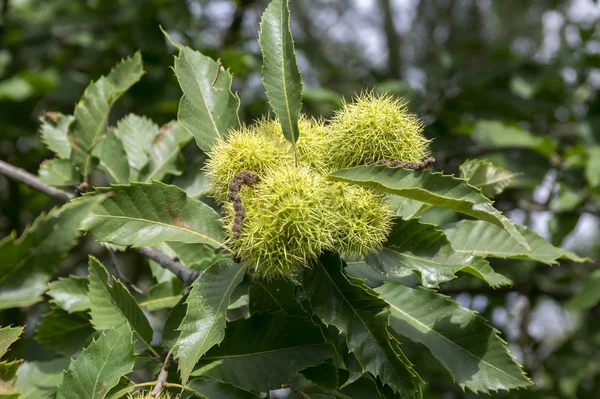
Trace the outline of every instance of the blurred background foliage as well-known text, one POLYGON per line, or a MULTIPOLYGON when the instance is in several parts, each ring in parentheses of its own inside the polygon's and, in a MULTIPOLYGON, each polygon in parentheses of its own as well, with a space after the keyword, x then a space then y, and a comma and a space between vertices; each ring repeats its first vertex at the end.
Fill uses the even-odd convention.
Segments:
MULTIPOLYGON (((458 167, 465 159, 485 159, 520 174, 510 187, 495 199, 498 207, 518 223, 528 225, 554 243, 595 259, 599 256, 600 178, 600 34, 600 5, 590 0, 308 0, 291 2, 292 25, 300 67, 303 74, 305 113, 328 116, 354 93, 369 89, 403 96, 427 124, 426 134, 434 140, 435 169, 459 175, 458 167)), ((141 49, 147 75, 121 99, 111 114, 112 123, 129 112, 146 115, 162 125, 175 117, 181 93, 172 71, 173 49, 160 32, 159 24, 176 40, 221 60, 235 74, 234 87, 242 99, 241 119, 248 123, 269 111, 260 78, 261 55, 256 38, 259 18, 267 2, 262 0, 2 0, 0 31, 0 158, 36 174, 40 162, 51 155, 38 136, 39 118, 47 111, 70 113, 89 81, 97 79, 123 58, 141 49)), ((595 262, 581 265, 566 262, 554 267, 514 259, 493 261, 494 268, 516 282, 512 287, 493 290, 473 278, 447 284, 441 290, 488 317, 503 333, 513 353, 538 385, 532 389, 497 396, 520 398, 599 398, 600 394, 600 279, 595 262)), ((54 204, 46 197, 0 176, 0 237, 23 229, 41 211, 50 209, 54 204)), ((429 383, 424 396, 428 398, 469 398, 453 384, 447 372, 421 347, 403 339, 403 348, 429 383)), ((15 309, 0 315, 0 324, 24 324, 26 312, 15 309)), ((451 222, 454 215, 432 209, 423 216, 424 221, 451 222)), ((193 143, 184 149, 188 164, 202 156, 193 143)), ((140 259, 130 258, 127 271, 135 281, 140 259)), ((43 357, 34 346, 26 357, 43 357)), ((89 248, 84 248, 79 262, 84 266, 89 248)), ((64 265, 65 274, 78 265, 64 265)))

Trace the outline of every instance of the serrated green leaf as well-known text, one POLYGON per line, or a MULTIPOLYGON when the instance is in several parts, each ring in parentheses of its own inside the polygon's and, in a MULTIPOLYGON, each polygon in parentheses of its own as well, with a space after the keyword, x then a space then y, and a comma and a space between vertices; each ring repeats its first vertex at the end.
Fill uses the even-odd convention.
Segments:
MULTIPOLYGON (((383 249, 376 253, 368 254, 365 259, 368 264, 381 275, 383 280, 399 281, 414 272, 418 275, 423 286, 436 289, 440 284, 454 279, 459 271, 468 273, 487 282, 492 287, 511 284, 510 280, 494 271, 486 260, 481 257, 464 254, 454 251, 444 233, 433 225, 422 223, 416 219, 407 220, 396 219, 383 249)), ((505 231, 494 226, 497 230, 505 231)))
POLYGON ((364 373, 361 377, 341 389, 341 393, 349 397, 354 398, 377 399, 385 398, 386 399, 396 399, 394 398, 388 398, 381 395, 379 391, 375 380, 368 373, 364 373))
POLYGON ((89 309, 88 286, 88 280, 85 278, 74 276, 70 276, 67 278, 61 277, 57 280, 49 283, 49 290, 45 293, 53 299, 50 301, 69 313, 85 311, 89 309))
POLYGON ((24 329, 23 327, 2 327, 0 330, 0 358, 4 356, 7 352, 9 347, 18 340, 24 329))
POLYGON ((62 355, 71 355, 81 350, 90 339, 95 331, 90 322, 90 318, 86 313, 82 312, 69 313, 59 308, 53 308, 50 312, 44 315, 37 328, 36 341, 62 355))
POLYGON ((498 331, 489 326, 485 320, 473 311, 465 309, 447 297, 422 288, 413 289, 400 284, 388 282, 376 289, 391 307, 390 327, 396 332, 426 346, 431 352, 450 372, 455 381, 463 388, 467 388, 475 392, 489 393, 490 390, 510 389, 531 386, 532 382, 525 376, 522 370, 509 353, 505 342, 498 336, 498 331))
POLYGON ((209 378, 196 378, 188 382, 186 386, 198 396, 210 399, 259 399, 261 396, 239 388, 231 384, 226 383, 209 378))
POLYGON ((402 168, 391 168, 386 166, 370 165, 337 171, 330 175, 331 180, 347 182, 416 200, 464 214, 489 222, 503 228, 511 234, 520 244, 529 249, 527 242, 510 220, 492 206, 492 202, 487 199, 475 188, 471 186, 464 180, 440 173, 432 173, 428 171, 419 172, 402 168))
POLYGON ((176 277, 174 277, 169 280, 155 285, 150 288, 147 299, 142 303, 138 304, 142 307, 146 307, 150 311, 155 311, 161 309, 174 307, 178 303, 181 298, 184 287, 183 282, 176 277))
POLYGON ((139 181, 149 182, 153 180, 161 181, 167 174, 177 175, 181 174, 177 166, 177 161, 182 159, 180 149, 192 139, 191 135, 178 123, 174 121, 160 128, 159 133, 149 148, 148 153, 149 157, 147 166, 140 175, 139 181))
POLYGON ((106 77, 102 77, 97 81, 90 84, 86 89, 81 99, 76 106, 74 112, 75 122, 69 134, 69 139, 72 148, 71 159, 82 175, 86 176, 90 173, 92 164, 91 152, 96 144, 100 141, 106 129, 110 110, 112 106, 121 96, 127 90, 140 79, 143 74, 142 61, 139 51, 133 57, 125 59, 112 70, 106 77))
POLYGON ((501 193, 504 189, 510 185, 512 180, 519 175, 503 168, 498 167, 487 161, 483 160, 469 160, 460 165, 460 176, 468 181, 470 185, 481 189, 483 194, 488 198, 492 198, 496 195, 501 193))
POLYGON ((62 383, 57 392, 57 399, 96 399, 103 398, 108 391, 119 382, 120 378, 132 371, 135 362, 134 347, 132 340, 132 332, 126 322, 122 326, 105 331, 98 339, 85 348, 77 358, 72 361, 62 383))
POLYGON ((263 82, 268 100, 276 115, 280 120, 285 138, 293 144, 299 139, 299 132, 298 121, 302 104, 302 81, 296 60, 292 35, 290 29, 290 16, 287 0, 273 0, 264 12, 260 26, 259 37, 259 43, 263 56, 263 82))
POLYGON ((114 185, 109 188, 97 188, 96 194, 112 193, 104 203, 94 209, 91 215, 83 222, 83 229, 87 231, 99 241, 117 245, 140 247, 141 246, 154 246, 166 241, 179 241, 189 243, 203 243, 219 248, 224 240, 221 222, 218 214, 206 204, 187 197, 184 191, 177 187, 158 182, 151 183, 133 183, 129 185, 114 185))
POLYGON ((558 246, 562 244, 564 240, 573 230, 579 222, 581 214, 577 213, 561 213, 557 214, 554 214, 548 222, 548 232, 550 236, 550 241, 553 245, 558 246))
POLYGON ((550 265, 558 263, 558 259, 566 259, 576 262, 586 262, 590 259, 582 258, 571 252, 554 246, 532 230, 524 226, 516 226, 519 231, 529 244, 531 251, 527 251, 521 246, 504 230, 488 223, 470 220, 463 220, 459 222, 444 226, 443 230, 455 251, 464 254, 487 257, 523 259, 528 259, 538 261, 550 265))
POLYGON ((581 289, 577 294, 570 298, 565 307, 570 309, 585 310, 590 309, 597 305, 600 301, 600 270, 595 270, 586 278, 581 289))
POLYGON ((177 241, 172 241, 168 242, 163 242, 155 247, 173 258, 178 258, 180 262, 186 266, 195 270, 203 270, 214 262, 218 258, 223 257, 227 257, 227 255, 219 254, 216 253, 214 247, 205 244, 176 242, 177 241))
POLYGON ((173 184, 178 186, 185 190, 188 196, 192 198, 199 198, 210 193, 212 187, 208 178, 202 170, 205 162, 201 161, 199 162, 194 162, 187 167, 181 176, 178 176, 173 182, 173 184))
POLYGON ((0 309, 30 305, 40 301, 40 295, 46 291, 48 281, 54 273, 56 265, 72 247, 82 221, 104 198, 100 196, 94 199, 83 199, 75 203, 68 204, 59 209, 54 209, 47 214, 39 216, 29 228, 17 239, 12 235, 0 241, 0 296, 0 309))
POLYGON ((0 382, 0 398, 3 399, 20 399, 22 395, 21 391, 17 388, 11 383, 4 383, 0 382))
POLYGON ((225 333, 226 314, 230 299, 234 289, 243 279, 245 268, 240 263, 223 259, 206 269, 192 285, 191 290, 186 300, 187 311, 178 329, 180 332, 177 351, 182 381, 184 385, 188 380, 194 366, 197 362, 209 349, 223 340, 225 333))
POLYGON ((7 382, 13 384, 17 370, 23 361, 21 358, 21 360, 7 361, 0 361, 0 384, 7 382))
POLYGON ((71 115, 66 115, 56 112, 51 112, 40 118, 41 123, 40 130, 41 139, 49 150, 53 151, 59 158, 69 160, 71 153, 71 145, 68 139, 68 135, 71 125, 74 121, 75 117, 71 115))
POLYGON ((17 372, 17 378, 15 386, 25 394, 21 399, 45 399, 49 397, 56 391, 58 386, 62 383, 64 375, 63 370, 69 366, 69 359, 59 358, 54 360, 39 362, 35 361, 33 362, 25 361, 19 368, 17 372))
MULTIPOLYGON (((132 391, 136 388, 134 383, 129 378, 125 377, 121 377, 118 383, 112 388, 110 390, 105 396, 105 398, 113 398, 115 399, 124 397, 124 395, 132 391)), ((129 399, 129 395, 127 398, 129 399)), ((142 393, 143 391, 139 392, 142 393)))
POLYGON ((186 301, 189 294, 185 294, 179 301, 170 311, 168 314, 164 324, 162 338, 162 345, 169 348, 174 347, 177 343, 180 332, 178 329, 187 311, 187 306, 186 301))
POLYGON ((46 160, 41 163, 38 173, 40 179, 45 183, 54 186, 60 187, 77 186, 80 182, 80 178, 79 174, 72 164, 70 160, 64 159, 53 159, 51 160, 46 160))
POLYGON ((99 143, 94 148, 92 153, 99 161, 99 166, 106 174, 111 183, 125 184, 129 181, 130 173, 130 169, 127 156, 123 144, 119 138, 117 137, 112 128, 108 128, 99 143))
POLYGON ((304 313, 300 305, 298 304, 294 295, 294 287, 288 280, 284 279, 265 280, 257 277, 251 280, 249 291, 249 308, 250 314, 265 312, 283 312, 289 314, 300 314, 304 313))
POLYGON ((131 294, 127 290, 120 281, 114 278, 110 279, 108 273, 103 265, 95 258, 90 255, 89 264, 89 277, 88 294, 90 301, 90 310, 91 322, 95 329, 99 331, 113 329, 124 323, 128 325, 134 333, 136 340, 148 348, 152 349, 150 343, 152 339, 153 333, 152 329, 146 317, 131 294))
POLYGON ((389 208, 394 212, 395 216, 400 217, 406 220, 417 217, 420 214, 426 210, 431 208, 431 205, 425 203, 396 195, 392 195, 388 194, 386 197, 386 203, 389 208))
POLYGON ((219 346, 214 347, 201 359, 192 375, 197 376, 207 376, 253 392, 265 392, 271 389, 279 389, 292 375, 309 366, 319 364, 334 354, 331 345, 326 343, 319 329, 311 322, 305 318, 274 314, 263 313, 254 315, 247 319, 241 319, 228 323, 225 338, 219 346))
POLYGON ((591 188, 597 188, 600 184, 600 145, 596 145, 589 148, 588 149, 589 158, 586 164, 585 171, 585 176, 591 188))
POLYGON ((175 57, 174 70, 183 93, 179 106, 178 115, 178 121, 195 139, 198 146, 207 153, 217 139, 226 135, 229 130, 239 128, 240 122, 238 114, 239 100, 238 96, 231 92, 232 74, 218 62, 186 46, 181 46, 175 42, 167 35, 168 39, 179 49, 179 54, 175 57))
POLYGON ((321 387, 335 391, 340 387, 338 372, 338 370, 332 359, 330 359, 319 365, 309 367, 301 371, 301 374, 306 378, 315 384, 321 387))
POLYGON ((377 293, 365 286, 362 281, 345 275, 343 271, 344 263, 336 254, 326 253, 312 267, 303 271, 302 278, 303 299, 307 301, 313 313, 326 325, 333 325, 345 334, 348 347, 355 355, 362 368, 374 375, 403 395, 408 396, 419 392, 422 381, 413 369, 411 364, 401 351, 399 343, 390 334, 388 330, 389 310, 386 303, 378 297, 377 293))
POLYGON ((127 155, 128 163, 131 169, 130 175, 132 176, 132 180, 136 180, 141 170, 148 162, 148 153, 152 144, 159 133, 159 126, 147 118, 133 114, 129 114, 120 120, 114 130, 115 134, 123 144, 124 149, 127 155))

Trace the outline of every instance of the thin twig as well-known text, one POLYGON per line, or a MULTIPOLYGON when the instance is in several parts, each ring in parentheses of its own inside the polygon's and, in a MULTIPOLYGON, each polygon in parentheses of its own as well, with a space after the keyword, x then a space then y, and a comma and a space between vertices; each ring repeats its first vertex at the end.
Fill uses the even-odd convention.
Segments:
MULTIPOLYGON (((51 186, 43 182, 35 176, 20 168, 14 166, 0 160, 0 173, 18 182, 25 184, 34 189, 53 198, 62 203, 66 202, 76 197, 72 194, 51 186)), ((152 248, 143 247, 141 248, 135 248, 134 250, 157 263, 162 267, 171 271, 186 284, 191 284, 198 276, 200 272, 187 268, 182 264, 170 258, 160 251, 152 248)))
POLYGON ((145 257, 154 261, 172 272, 187 285, 191 284, 199 275, 199 272, 188 268, 179 262, 175 261, 162 252, 153 248, 147 247, 142 247, 138 248, 131 248, 145 257))
POLYGON ((75 195, 56 188, 43 182, 36 176, 20 168, 19 168, 0 160, 0 173, 7 177, 24 184, 59 201, 62 203, 67 202, 75 197, 75 195))
POLYGON ((159 395, 163 387, 167 382, 168 374, 168 368, 164 366, 161 369, 159 374, 157 380, 156 384, 150 393, 150 397, 155 397, 159 395))

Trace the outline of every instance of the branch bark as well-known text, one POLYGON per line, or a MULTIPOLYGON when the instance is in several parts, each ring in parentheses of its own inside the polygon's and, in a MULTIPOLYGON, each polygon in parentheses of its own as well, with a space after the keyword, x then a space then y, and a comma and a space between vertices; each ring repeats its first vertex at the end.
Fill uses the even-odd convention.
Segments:
MULTIPOLYGON (((0 160, 0 174, 12 179, 17 182, 25 184, 34 189, 53 198, 62 203, 67 202, 75 197, 75 195, 62 190, 58 189, 43 182, 37 177, 22 169, 0 160)), ((140 248, 132 248, 133 250, 154 261, 164 268, 171 271, 187 285, 191 284, 198 276, 199 272, 188 268, 179 262, 172 259, 160 251, 153 248, 145 247, 140 248)))
POLYGON ((164 268, 172 272, 187 285, 191 284, 199 275, 198 271, 187 268, 182 264, 172 259, 162 252, 153 248, 147 247, 142 247, 138 248, 131 248, 145 257, 154 261, 161 265, 164 268))
POLYGON ((380 7, 383 15, 383 27, 387 42, 388 52, 388 74, 390 78, 399 78, 401 66, 401 53, 400 55, 401 41, 398 34, 394 19, 394 12, 392 7, 391 0, 379 0, 380 7))
POLYGON ((61 202, 62 203, 67 202, 75 197, 75 195, 56 188, 43 182, 36 176, 20 168, 19 168, 0 160, 0 173, 16 181, 24 184, 61 202))

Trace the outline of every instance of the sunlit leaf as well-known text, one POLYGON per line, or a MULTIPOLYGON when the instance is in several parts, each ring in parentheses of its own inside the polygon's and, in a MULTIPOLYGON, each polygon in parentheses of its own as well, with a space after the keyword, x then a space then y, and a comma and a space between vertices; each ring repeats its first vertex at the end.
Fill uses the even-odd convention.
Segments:
POLYGON ((93 155, 98 158, 100 169, 104 170, 107 175, 110 182, 113 183, 127 183, 130 177, 130 168, 128 162, 127 155, 125 151, 124 146, 120 139, 116 136, 112 128, 108 128, 103 136, 101 141, 95 146, 92 152, 93 155))
POLYGON ((444 226, 443 228, 454 250, 462 254, 487 257, 529 259, 545 263, 549 265, 558 263, 558 259, 565 259, 577 262, 584 262, 589 260, 580 257, 569 251, 554 246, 532 230, 524 226, 516 226, 519 231, 529 244, 531 251, 527 251, 504 230, 494 225, 480 221, 464 220, 460 222, 444 226))
POLYGON ((121 96, 125 92, 140 79, 143 74, 141 55, 138 51, 133 57, 124 60, 113 69, 106 77, 102 77, 97 81, 90 84, 86 89, 81 99, 77 104, 74 111, 75 121, 68 137, 72 148, 71 159, 83 176, 87 176, 91 171, 92 163, 92 157, 91 152, 96 144, 101 140, 107 126, 110 109, 121 96))
POLYGON ((120 120, 114 130, 114 134, 119 138, 127 155, 127 159, 131 170, 132 180, 137 180, 137 177, 142 169, 148 162, 148 154, 151 145, 159 133, 159 126, 147 118, 133 114, 129 114, 120 120))
POLYGON ((532 382, 526 377, 521 368, 509 353, 505 343, 499 336, 498 331, 489 326, 484 319, 471 310, 465 309, 447 297, 422 288, 413 289, 397 283, 388 282, 376 289, 391 308, 390 326, 396 332, 426 346, 431 352, 449 371, 454 379, 463 389, 467 388, 475 392, 489 393, 490 390, 510 389, 531 386, 532 382))
POLYGON ((177 304, 181 298, 184 287, 183 283, 176 277, 172 277, 170 280, 159 283, 151 287, 148 293, 148 297, 140 306, 145 307, 150 311, 154 311, 166 308, 171 308, 177 304))
POLYGON ((18 340, 20 336, 23 332, 24 328, 20 327, 2 327, 0 330, 0 358, 4 356, 7 352, 9 347, 18 340))
POLYGON ((167 36, 180 53, 175 57, 174 70, 183 93, 178 112, 178 121, 195 139, 198 146, 205 151, 210 151, 213 144, 218 138, 225 136, 228 131, 239 127, 240 123, 238 114, 239 102, 239 97, 231 92, 232 74, 223 67, 220 63, 203 54, 188 47, 179 45, 167 36))
POLYGON ((288 141, 295 143, 299 137, 298 121, 302 103, 302 79, 298 67, 294 50, 294 44, 289 24, 290 16, 287 0, 272 0, 263 14, 259 34, 259 42, 263 55, 263 84, 266 90, 266 94, 270 104, 282 124, 283 134, 288 141))
POLYGON ((135 362, 134 347, 132 340, 132 332, 126 322, 122 326, 105 331, 99 338, 86 347, 76 359, 72 361, 57 392, 57 399, 89 399, 102 398, 114 386, 118 383, 121 377, 132 371, 135 362))
POLYGON ((89 309, 88 284, 87 278, 72 276, 67 278, 61 277, 57 280, 49 283, 49 290, 45 293, 53 299, 50 301, 54 303, 64 310, 70 313, 85 311, 89 309))
POLYGON ((401 351, 399 343, 388 332, 389 311, 385 302, 373 291, 364 285, 362 281, 345 275, 343 271, 343 262, 337 255, 329 253, 322 256, 320 260, 314 263, 311 269, 305 268, 302 277, 302 289, 306 292, 301 296, 308 302, 312 311, 325 325, 333 325, 345 334, 348 347, 355 355, 363 369, 378 377, 396 391, 407 396, 420 392, 421 380, 413 369, 411 364, 401 351))
POLYGON ((0 309, 30 305, 40 301, 40 295, 46 291, 48 281, 54 273, 56 265, 66 254, 75 242, 76 235, 84 218, 88 216, 93 208, 104 199, 101 195, 93 199, 83 199, 75 203, 68 204, 59 209, 52 210, 46 215, 39 216, 29 228, 27 228, 18 240, 13 234, 0 241, 0 299, 0 309))
MULTIPOLYGON (((382 250, 366 256, 366 262, 381 275, 383 280, 390 280, 399 281, 414 272, 418 274, 423 286, 434 288, 440 284, 454 279, 459 271, 471 274, 485 281, 492 287, 511 284, 510 280, 494 271, 486 260, 481 257, 455 252, 444 233, 433 225, 422 223, 416 219, 407 220, 397 219, 382 250)), ((494 226, 498 230, 508 235, 505 231, 494 226)))
POLYGON ((149 158, 147 167, 141 173, 139 179, 141 181, 149 182, 153 180, 161 181, 165 176, 171 174, 176 175, 181 174, 177 164, 182 159, 180 151, 182 147, 192 139, 189 133, 178 123, 174 121, 160 128, 158 135, 149 147, 148 154, 149 158))
POLYGON ((491 202, 486 198, 475 188, 471 186, 464 180, 440 173, 432 173, 428 171, 419 172, 401 168, 392 168, 385 166, 370 165, 337 171, 329 176, 333 180, 357 184, 366 187, 416 200, 464 214, 489 222, 504 229, 528 250, 528 244, 512 222, 499 211, 494 208, 491 202))
POLYGON ((129 185, 115 185, 109 188, 98 188, 95 193, 111 193, 104 203, 97 207, 85 221, 82 227, 99 241, 126 246, 154 246, 166 241, 178 241, 190 243, 204 243, 218 248, 224 240, 220 216, 212 209, 202 202, 187 197, 184 191, 177 187, 157 182, 152 183, 133 183, 129 185))
POLYGON ((47 398, 55 392, 58 386, 62 383, 64 375, 64 370, 69 367, 69 358, 59 358, 49 361, 26 361, 18 368, 17 374, 16 387, 25 393, 20 399, 38 399, 47 398))
POLYGON ((53 159, 51 160, 46 160, 41 163, 38 173, 40 179, 45 183, 53 186, 64 187, 74 187, 78 185, 80 181, 80 175, 68 159, 53 159))
POLYGON ((41 123, 40 130, 41 139, 49 150, 53 151, 60 159, 69 159, 71 154, 71 146, 68 137, 69 130, 76 117, 70 115, 66 115, 56 112, 50 112, 40 118, 41 123))
POLYGON ((199 198, 206 195, 211 191, 212 187, 207 176, 202 170, 204 163, 202 162, 194 162, 187 167, 181 176, 178 176, 172 183, 184 189, 189 197, 194 198, 199 198))
POLYGON ((481 160, 469 160, 460 165, 461 178, 468 180, 469 184, 482 190, 483 195, 491 199, 496 195, 501 193, 504 189, 510 185, 512 180, 519 175, 506 169, 495 166, 490 162, 481 160))
POLYGON ((124 323, 130 326, 134 333, 136 339, 142 344, 149 348, 153 333, 152 329, 146 317, 135 300, 119 280, 114 278, 110 279, 108 273, 103 265, 95 258, 90 255, 89 264, 89 277, 88 294, 90 302, 90 310, 91 322, 95 329, 99 331, 114 329, 124 323))
POLYGON ((241 264, 228 260, 221 260, 205 270, 193 284, 186 301, 187 311, 179 327, 178 351, 179 366, 183 383, 186 383, 195 364, 209 349, 223 340, 225 333, 226 314, 230 299, 234 289, 242 280, 245 268, 241 264))

